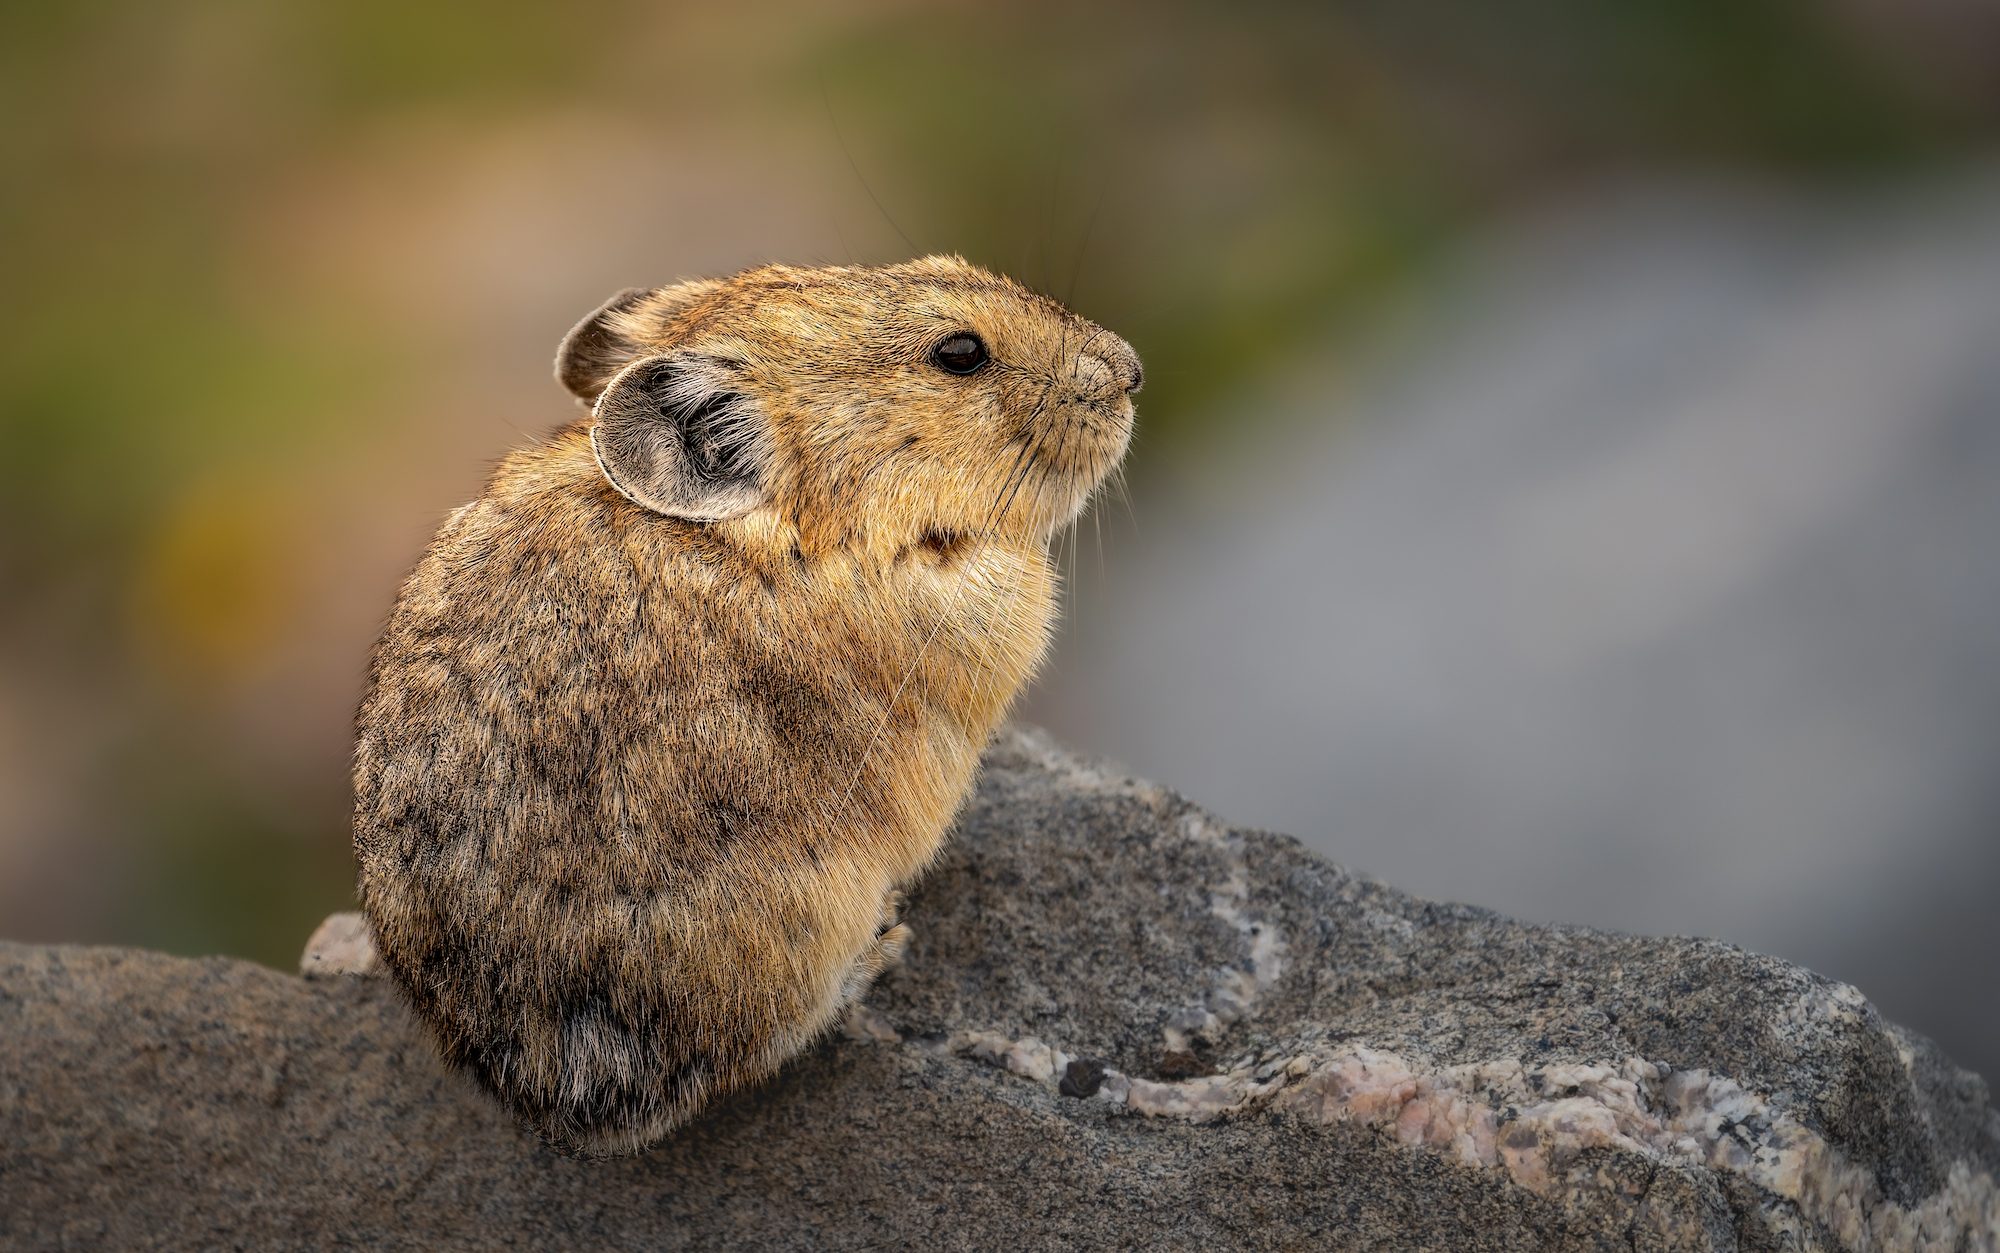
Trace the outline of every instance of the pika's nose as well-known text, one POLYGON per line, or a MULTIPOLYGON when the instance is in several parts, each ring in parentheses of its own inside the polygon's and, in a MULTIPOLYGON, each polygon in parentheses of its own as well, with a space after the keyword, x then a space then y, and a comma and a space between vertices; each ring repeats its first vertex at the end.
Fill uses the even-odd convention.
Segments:
POLYGON ((1139 357, 1129 344, 1120 338, 1107 333, 1091 346, 1090 354, 1102 363, 1112 378, 1116 379, 1128 394, 1138 392, 1143 384, 1143 370, 1139 357))

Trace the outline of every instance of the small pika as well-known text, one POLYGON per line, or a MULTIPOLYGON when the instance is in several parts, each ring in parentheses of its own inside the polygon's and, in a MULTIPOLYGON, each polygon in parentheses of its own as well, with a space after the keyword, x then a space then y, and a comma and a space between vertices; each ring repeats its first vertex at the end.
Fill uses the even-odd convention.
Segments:
POLYGON ((354 837, 361 899, 383 961, 452 1064, 464 1068, 556 1149, 590 1157, 641 1151, 693 1117, 710 1097, 760 1081, 820 1035, 904 949, 899 893, 933 860, 972 782, 981 748, 1046 650, 1058 598, 1049 545, 1126 451, 1141 365, 1126 342, 1031 291, 952 256, 883 267, 760 267, 732 277, 622 292, 576 326, 560 346, 555 373, 590 413, 502 463, 480 498, 451 516, 406 582, 375 653, 357 724, 354 837))

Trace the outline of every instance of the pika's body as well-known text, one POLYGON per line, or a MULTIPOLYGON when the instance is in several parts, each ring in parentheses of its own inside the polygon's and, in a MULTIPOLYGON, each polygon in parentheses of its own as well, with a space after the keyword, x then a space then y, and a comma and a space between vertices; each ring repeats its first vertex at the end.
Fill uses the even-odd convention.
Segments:
POLYGON ((382 957, 443 1049, 557 1148, 590 1155, 638 1151, 689 1119, 709 1097, 761 1079, 810 1042, 895 959, 909 932, 894 917, 898 891, 931 861, 969 788, 983 744, 1044 652, 1058 599, 1048 545, 1125 451, 1139 362, 1126 343, 1042 297, 952 257, 884 268, 757 268, 730 279, 620 294, 569 334, 556 372, 593 412, 502 464, 482 497, 451 516, 406 584, 376 652, 358 726, 355 836, 362 899, 382 957))

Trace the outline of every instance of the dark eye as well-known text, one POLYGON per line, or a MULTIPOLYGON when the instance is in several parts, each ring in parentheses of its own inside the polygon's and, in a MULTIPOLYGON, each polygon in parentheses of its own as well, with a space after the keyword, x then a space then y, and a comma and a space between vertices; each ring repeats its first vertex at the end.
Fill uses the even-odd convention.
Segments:
POLYGON ((957 333, 946 339, 933 351, 932 360, 939 368, 956 375, 968 375, 980 369, 989 359, 988 351, 978 336, 970 333, 957 333))

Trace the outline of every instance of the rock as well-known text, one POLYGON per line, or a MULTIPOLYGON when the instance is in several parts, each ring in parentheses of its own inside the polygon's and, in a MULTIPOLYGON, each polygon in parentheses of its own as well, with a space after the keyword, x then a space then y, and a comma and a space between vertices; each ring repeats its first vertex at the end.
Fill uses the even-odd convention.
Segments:
POLYGON ((344 976, 304 980, 241 962, 100 949, 0 948, 0 1247, 757 1247, 1314 1247, 1408 1249, 1992 1249, 2000 1244, 2000 1125, 1983 1082, 1878 1015, 1852 988, 1722 944, 1520 924, 1480 909, 1422 901, 1348 874, 1285 837, 1231 829, 1168 792, 1068 757, 1037 732, 1004 733, 948 854, 908 903, 912 948, 837 1037, 643 1157, 600 1164, 555 1157, 438 1060, 385 979, 344 976))

